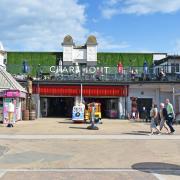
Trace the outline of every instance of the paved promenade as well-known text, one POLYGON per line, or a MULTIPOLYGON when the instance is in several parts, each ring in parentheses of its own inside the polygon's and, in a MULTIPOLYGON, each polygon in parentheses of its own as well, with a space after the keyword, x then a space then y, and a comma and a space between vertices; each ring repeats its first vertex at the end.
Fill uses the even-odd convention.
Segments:
POLYGON ((75 180, 120 180, 118 179, 127 180, 133 179, 142 180, 165 180, 179 180, 180 176, 180 125, 175 125, 176 135, 165 135, 167 134, 149 136, 149 123, 125 121, 119 120, 104 120, 103 124, 98 125, 99 131, 86 130, 87 124, 73 124, 69 119, 51 119, 41 119, 33 121, 21 121, 16 124, 14 128, 8 128, 1 124, 0 129, 0 179, 5 180, 37 180, 41 179, 46 180, 62 179, 75 180))
MULTIPOLYGON (((5 135, 3 134, 12 135, 139 135, 143 135, 147 136, 150 132, 150 125, 149 123, 141 122, 137 122, 125 120, 111 120, 105 119, 103 120, 103 124, 98 124, 99 129, 100 130, 96 131, 87 130, 87 126, 90 126, 87 124, 81 124, 73 123, 70 119, 58 118, 39 118, 41 119, 30 121, 20 121, 16 123, 14 128, 6 128, 6 125, 1 124, 0 127, 0 135, 5 135)), ((179 135, 180 135, 180 125, 175 125, 176 133, 174 134, 179 135)), ((165 131, 162 131, 165 133, 162 135, 166 135, 165 131)))

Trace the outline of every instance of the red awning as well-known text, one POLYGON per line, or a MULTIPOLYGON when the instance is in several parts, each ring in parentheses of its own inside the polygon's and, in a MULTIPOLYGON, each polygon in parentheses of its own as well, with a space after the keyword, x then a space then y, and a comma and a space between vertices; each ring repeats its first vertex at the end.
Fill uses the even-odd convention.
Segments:
MULTIPOLYGON (((81 91, 81 87, 77 85, 39 85, 39 87, 37 86, 33 86, 33 93, 36 94, 44 95, 49 96, 80 96, 81 91)), ((103 86, 98 85, 90 86, 85 86, 84 84, 83 89, 83 96, 88 96, 86 97, 93 96, 106 96, 110 97, 124 96, 128 96, 128 86, 103 86)))

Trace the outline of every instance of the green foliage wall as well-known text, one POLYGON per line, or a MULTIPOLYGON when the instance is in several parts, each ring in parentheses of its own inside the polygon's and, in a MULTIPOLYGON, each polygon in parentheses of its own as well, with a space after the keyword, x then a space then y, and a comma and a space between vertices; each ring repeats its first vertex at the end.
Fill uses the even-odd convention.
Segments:
POLYGON ((98 53, 97 55, 98 65, 115 66, 117 65, 120 60, 124 66, 143 66, 144 61, 146 60, 148 63, 148 65, 151 65, 153 60, 153 54, 147 53, 148 54, 138 53, 98 53))
MULTIPOLYGON (((7 55, 7 63, 8 61, 7 68, 8 72, 15 74, 22 73, 22 64, 25 59, 30 67, 30 74, 31 74, 35 75, 38 67, 39 63, 43 69, 43 72, 49 72, 49 66, 55 65, 58 64, 60 57, 62 60, 63 54, 62 52, 8 52, 7 55)), ((101 53, 101 52, 97 54, 97 65, 102 66, 117 66, 117 64, 120 60, 122 62, 123 66, 127 67, 130 66, 142 66, 145 60, 149 63, 147 64, 151 66, 153 58, 153 54, 149 53, 101 53)))
POLYGON ((35 74, 37 70, 38 64, 40 64, 42 68, 43 68, 58 64, 60 57, 62 60, 63 53, 61 52, 8 52, 7 55, 7 69, 9 73, 15 74, 22 73, 22 67, 23 61, 26 61, 30 67, 30 74, 35 74))

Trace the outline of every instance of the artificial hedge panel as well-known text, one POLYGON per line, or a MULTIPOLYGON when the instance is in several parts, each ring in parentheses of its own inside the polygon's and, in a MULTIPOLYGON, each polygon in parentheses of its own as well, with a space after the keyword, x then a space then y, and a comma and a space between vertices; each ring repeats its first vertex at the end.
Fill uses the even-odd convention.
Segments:
POLYGON ((152 64, 153 58, 153 54, 147 53, 98 53, 97 56, 97 61, 98 65, 107 66, 116 66, 120 60, 124 66, 143 66, 143 64, 145 60, 147 61, 149 66, 152 64))
MULTIPOLYGON (((15 74, 22 73, 22 68, 23 61, 26 61, 30 67, 30 71, 29 74, 31 74, 35 75, 37 71, 38 65, 39 63, 43 69, 48 72, 49 70, 49 66, 56 65, 59 63, 59 59, 63 57, 63 53, 61 52, 8 52, 7 55, 7 69, 9 73, 15 74)), ((116 67, 119 61, 121 61, 124 67, 133 66, 143 66, 143 64, 145 60, 147 61, 149 66, 152 64, 153 58, 153 54, 149 53, 112 53, 110 52, 104 53, 99 52, 101 53, 97 53, 97 65, 100 66, 114 66, 116 67)))
POLYGON ((32 74, 34 75, 36 73, 38 65, 40 64, 42 67, 49 66, 47 67, 58 64, 59 58, 62 58, 63 55, 62 52, 8 52, 7 55, 7 69, 9 73, 15 74, 22 73, 23 65, 23 61, 26 61, 30 68, 30 73, 28 74, 32 74))

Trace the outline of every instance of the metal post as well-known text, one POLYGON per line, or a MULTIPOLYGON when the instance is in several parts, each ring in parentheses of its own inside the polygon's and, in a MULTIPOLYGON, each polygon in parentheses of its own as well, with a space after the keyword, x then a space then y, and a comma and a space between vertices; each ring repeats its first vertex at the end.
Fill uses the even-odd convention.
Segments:
POLYGON ((82 98, 83 93, 82 90, 83 92, 82 82, 81 85, 81 97, 80 98, 81 104, 83 100, 82 101, 83 96, 82 98))
POLYGON ((176 108, 175 105, 175 90, 173 86, 173 101, 172 103, 175 111, 176 108))
POLYGON ((37 117, 38 119, 41 115, 40 102, 40 97, 39 84, 39 78, 37 81, 37 89, 38 99, 37 112, 37 117))

